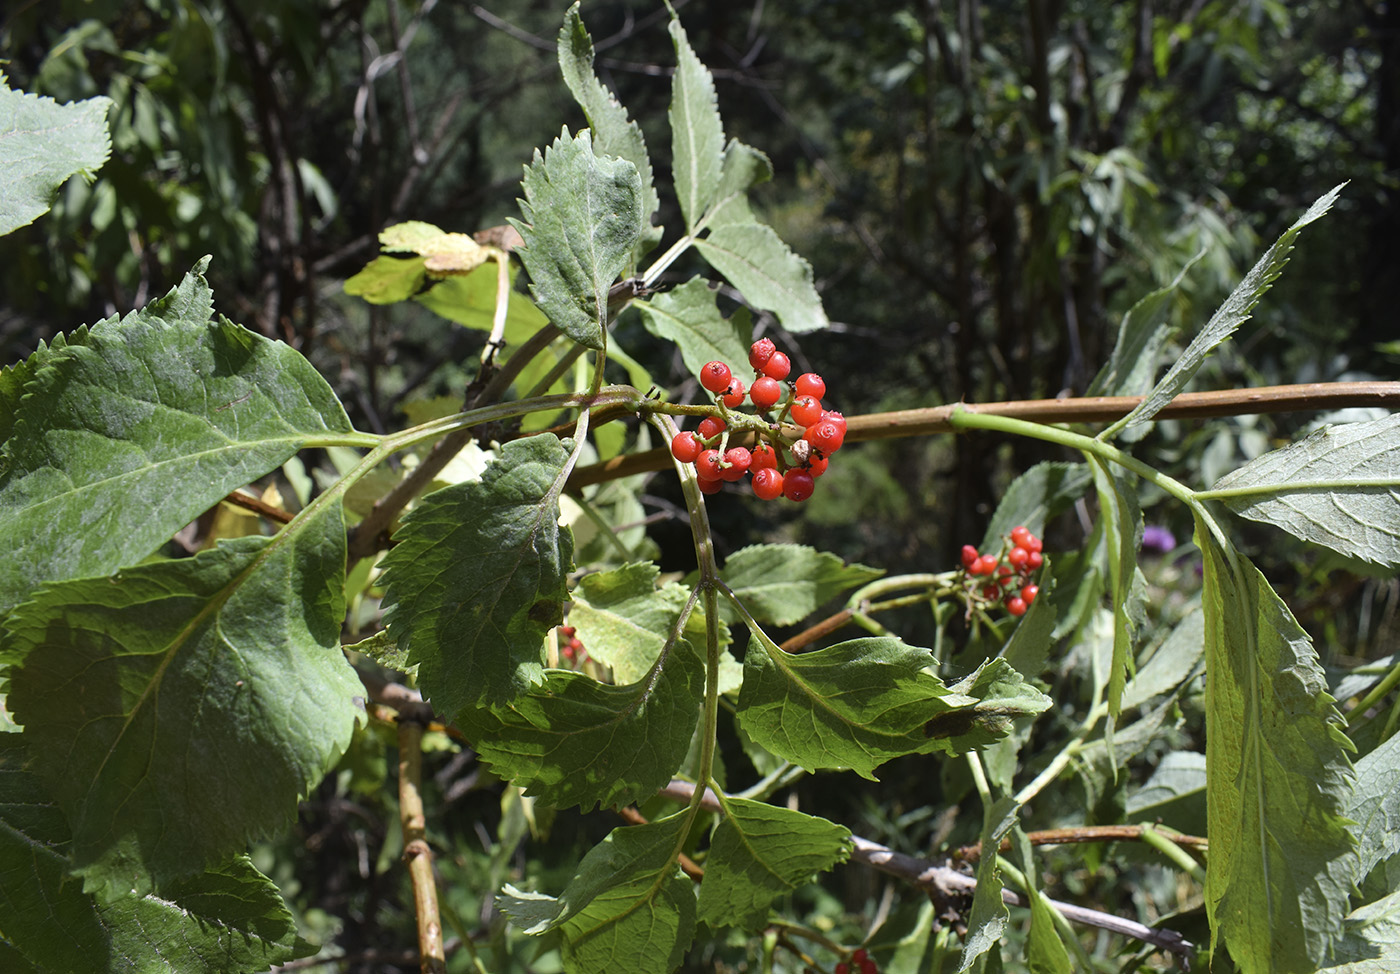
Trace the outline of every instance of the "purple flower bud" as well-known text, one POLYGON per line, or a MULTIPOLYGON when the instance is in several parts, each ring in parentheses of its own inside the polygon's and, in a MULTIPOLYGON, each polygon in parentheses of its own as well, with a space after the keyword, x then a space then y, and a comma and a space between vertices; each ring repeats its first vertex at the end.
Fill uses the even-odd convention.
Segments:
POLYGON ((1142 551, 1163 554, 1171 552, 1176 546, 1176 540, 1170 531, 1164 527, 1152 525, 1144 526, 1141 544, 1142 551))

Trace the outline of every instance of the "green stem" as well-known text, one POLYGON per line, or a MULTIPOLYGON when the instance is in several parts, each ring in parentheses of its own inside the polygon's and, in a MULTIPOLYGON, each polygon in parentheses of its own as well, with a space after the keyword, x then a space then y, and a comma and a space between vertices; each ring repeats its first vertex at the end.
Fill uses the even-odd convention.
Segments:
POLYGON ((1219 500, 1264 495, 1310 491, 1339 491, 1375 488, 1395 488, 1400 482, 1396 477, 1379 478, 1343 479, 1307 481, 1294 481, 1198 491, 1194 495, 1199 500, 1219 500))
POLYGON ((1195 859, 1184 849, 1175 843, 1166 832, 1149 823, 1142 823, 1141 828, 1142 841, 1158 851, 1182 871, 1187 873, 1199 884, 1204 885, 1206 881, 1205 871, 1195 859))
POLYGON ((1016 804, 1026 804, 1057 778, 1064 769, 1081 751, 1092 729, 1107 712, 1107 707, 1097 696, 1088 714, 1078 728, 1074 737, 1066 743, 1047 766, 1033 781, 1018 792, 1015 797, 1016 804))
POLYGON ((1397 662, 1379 683, 1375 685, 1357 705, 1348 712, 1346 719, 1348 726, 1352 725, 1362 717, 1377 703, 1393 690, 1400 681, 1400 662, 1397 662))

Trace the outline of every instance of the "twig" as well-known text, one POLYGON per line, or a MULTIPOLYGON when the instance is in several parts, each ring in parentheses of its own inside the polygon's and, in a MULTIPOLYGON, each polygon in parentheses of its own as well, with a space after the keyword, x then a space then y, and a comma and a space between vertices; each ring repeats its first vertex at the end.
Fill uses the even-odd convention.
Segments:
MULTIPOLYGON (((898 852, 859 836, 853 836, 852 860, 903 880, 929 893, 948 899, 971 896, 978 884, 975 877, 948 866, 942 866, 898 852)), ((1145 942, 1189 960, 1195 950, 1194 944, 1175 931, 1150 927, 1130 919, 1054 900, 1048 901, 1071 922, 1102 929, 1145 942)), ((694 784, 674 779, 660 794, 677 801, 689 802, 694 794, 694 784)), ((1010 890, 1002 889, 1002 900, 1010 906, 1025 906, 1022 897, 1010 890)), ((720 810, 719 800, 706 793, 701 806, 711 810, 720 810)))
MULTIPOLYGON (((704 870, 686 854, 682 853, 678 856, 679 865, 688 878, 697 883, 701 882, 704 877, 704 870)), ((631 825, 645 825, 650 821, 633 806, 626 806, 618 810, 620 816, 631 825)))
MULTIPOLYGON (((1146 828, 1140 825, 1113 825, 1109 826, 1089 826, 1044 830, 1027 833, 1027 837, 1032 845, 1049 845, 1111 841, 1143 841, 1146 828)), ((1172 841, 1178 845, 1204 850, 1208 848, 1208 840, 1202 837, 1169 832, 1172 841)), ((978 861, 982 852, 980 842, 961 847, 952 853, 954 858, 971 863, 978 861)), ((1002 840, 1000 851, 1005 853, 1011 849, 1010 839, 1002 840)))
POLYGON ((425 724, 431 716, 431 709, 420 702, 417 708, 400 710, 398 739, 400 816, 404 845, 403 857, 408 866, 414 893, 421 971, 425 974, 446 974, 446 964, 441 922, 433 870, 433 855, 426 839, 426 824, 421 795, 421 743, 425 724))

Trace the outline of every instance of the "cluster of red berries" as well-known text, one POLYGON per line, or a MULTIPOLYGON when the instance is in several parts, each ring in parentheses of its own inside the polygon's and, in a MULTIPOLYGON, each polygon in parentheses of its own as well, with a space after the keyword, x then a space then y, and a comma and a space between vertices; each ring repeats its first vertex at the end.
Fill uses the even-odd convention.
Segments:
POLYGON ((571 626, 560 626, 558 630, 561 656, 572 664, 577 665, 587 660, 587 653, 581 640, 577 637, 575 628, 571 626))
POLYGON ((964 545, 961 554, 962 565, 969 578, 986 578, 980 589, 982 598, 990 602, 1002 602, 1012 616, 1023 616, 1038 594, 1040 587, 1030 582, 1031 575, 1043 564, 1042 541, 1023 526, 1014 527, 1008 536, 1011 546, 1002 556, 980 553, 972 545, 964 545))
POLYGON ((680 432, 672 439, 671 452, 680 463, 694 463, 702 493, 717 493, 725 482, 738 482, 751 473, 753 494, 766 501, 782 496, 794 501, 806 501, 814 492, 815 480, 826 471, 831 455, 842 446, 848 425, 842 413, 823 409, 821 399, 827 389, 824 380, 816 373, 804 373, 791 383, 785 395, 782 383, 791 373, 790 359, 766 337, 752 344, 748 359, 756 374, 750 387, 734 375, 728 365, 719 361, 708 362, 700 371, 700 383, 728 409, 740 407, 747 397, 761 414, 782 403, 778 417, 803 428, 802 437, 788 444, 772 430, 762 432, 753 449, 737 446, 725 449, 727 422, 718 416, 706 417, 695 432, 680 432))
POLYGON ((849 962, 838 962, 834 968, 834 974, 850 974, 857 971, 861 974, 877 974, 879 968, 863 947, 854 951, 849 962))

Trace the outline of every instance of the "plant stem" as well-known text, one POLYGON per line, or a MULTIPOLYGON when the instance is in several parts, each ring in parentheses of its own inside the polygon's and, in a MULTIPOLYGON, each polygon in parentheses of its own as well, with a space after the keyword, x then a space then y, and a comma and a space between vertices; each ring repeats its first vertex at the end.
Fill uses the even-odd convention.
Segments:
POLYGON ((1157 850, 1180 869, 1188 874, 1198 883, 1204 886, 1206 879, 1205 871, 1195 859, 1173 840, 1166 830, 1160 830, 1149 823, 1144 823, 1141 827, 1141 837, 1143 842, 1157 850))
POLYGON ((403 857, 408 865, 415 901, 421 970, 425 974, 445 974, 446 964, 431 849, 426 840, 426 823, 420 790, 421 772, 421 745, 424 723, 417 715, 408 715, 400 712, 398 729, 400 818, 404 847, 403 857))

